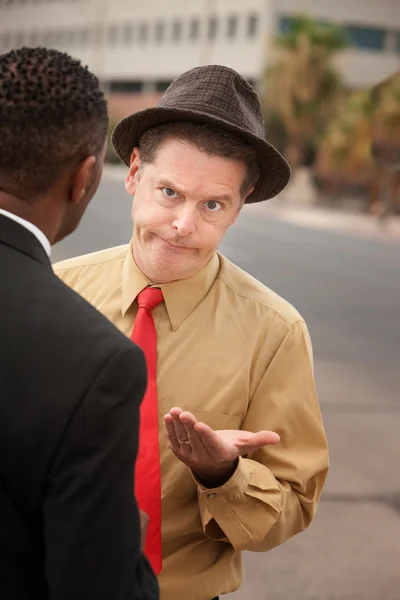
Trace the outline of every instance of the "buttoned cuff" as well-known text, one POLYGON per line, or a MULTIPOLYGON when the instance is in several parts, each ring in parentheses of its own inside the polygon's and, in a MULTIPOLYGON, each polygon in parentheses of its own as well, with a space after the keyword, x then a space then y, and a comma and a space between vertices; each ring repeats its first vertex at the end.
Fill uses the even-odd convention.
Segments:
POLYGON ((205 488, 197 479, 193 473, 191 473, 197 485, 199 506, 201 519, 205 535, 211 539, 230 542, 235 546, 235 542, 240 542, 247 537, 248 532, 242 531, 242 527, 233 516, 230 509, 229 504, 238 501, 242 498, 249 483, 250 477, 254 468, 252 462, 240 457, 236 470, 228 481, 220 487, 212 488, 205 488), (229 528, 229 540, 227 533, 229 528))
POLYGON ((242 495, 247 486, 248 485, 251 471, 251 467, 245 459, 239 456, 238 464, 233 474, 228 481, 223 484, 222 486, 213 488, 207 488, 202 485, 193 472, 192 471, 192 476, 196 483, 198 488, 198 492, 200 496, 204 496, 212 501, 217 497, 224 496, 233 500, 242 495))

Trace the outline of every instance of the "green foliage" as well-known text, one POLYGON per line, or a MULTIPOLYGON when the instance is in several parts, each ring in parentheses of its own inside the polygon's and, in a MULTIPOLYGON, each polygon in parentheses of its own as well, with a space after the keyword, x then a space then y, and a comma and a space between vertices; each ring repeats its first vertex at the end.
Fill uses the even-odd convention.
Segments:
POLYGON ((313 46, 318 49, 327 54, 332 54, 344 49, 347 45, 346 35, 342 27, 331 23, 317 21, 305 16, 297 16, 291 20, 288 32, 282 34, 276 39, 277 45, 283 48, 296 51, 299 45, 299 40, 304 36, 308 38, 313 46))
POLYGON ((263 102, 268 131, 272 142, 276 142, 273 135, 285 140, 286 154, 293 165, 307 162, 307 157, 313 154, 339 104, 344 91, 341 78, 336 70, 333 61, 339 51, 346 47, 346 39, 343 30, 336 25, 321 23, 305 17, 299 17, 292 20, 287 31, 276 38, 274 44, 274 54, 272 63, 265 74, 263 102))

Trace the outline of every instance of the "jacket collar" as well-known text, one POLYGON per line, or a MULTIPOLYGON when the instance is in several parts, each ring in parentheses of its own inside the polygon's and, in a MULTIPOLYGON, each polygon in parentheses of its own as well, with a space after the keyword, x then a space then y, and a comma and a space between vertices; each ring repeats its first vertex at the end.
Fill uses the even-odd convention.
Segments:
POLYGON ((50 260, 42 245, 32 232, 27 229, 22 225, 4 215, 0 214, 0 242, 11 247, 20 252, 21 252, 43 264, 43 265, 51 267, 50 260))

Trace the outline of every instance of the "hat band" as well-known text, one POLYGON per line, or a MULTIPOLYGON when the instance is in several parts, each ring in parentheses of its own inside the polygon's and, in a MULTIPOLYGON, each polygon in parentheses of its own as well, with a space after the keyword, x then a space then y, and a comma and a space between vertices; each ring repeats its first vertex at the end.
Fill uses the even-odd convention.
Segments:
MULTIPOLYGON (((179 102, 179 106, 172 104, 165 103, 160 101, 156 107, 172 110, 189 110, 204 114, 205 117, 209 116, 216 117, 225 121, 244 130, 244 133, 247 133, 261 137, 263 137, 263 128, 258 131, 254 131, 249 127, 249 123, 237 117, 232 118, 232 113, 229 113, 220 107, 216 107, 207 105, 191 103, 179 102)), ((262 122, 263 124, 263 118, 261 115, 262 122)))

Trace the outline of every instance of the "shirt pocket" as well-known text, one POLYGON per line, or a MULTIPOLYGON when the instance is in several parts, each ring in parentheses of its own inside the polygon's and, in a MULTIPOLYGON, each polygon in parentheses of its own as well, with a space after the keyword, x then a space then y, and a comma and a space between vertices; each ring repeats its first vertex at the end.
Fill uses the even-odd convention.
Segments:
POLYGON ((241 415, 229 414, 206 410, 189 404, 181 406, 182 410, 191 412, 196 418, 198 420, 205 423, 215 430, 228 429, 240 429, 244 418, 241 415))
MULTIPOLYGON (((205 423, 215 430, 228 429, 240 429, 245 415, 230 414, 218 412, 211 410, 207 410, 188 403, 180 404, 180 408, 184 411, 190 412, 195 416, 197 420, 205 423)), ((165 398, 161 399, 159 408, 163 416, 173 407, 177 405, 165 398)))

